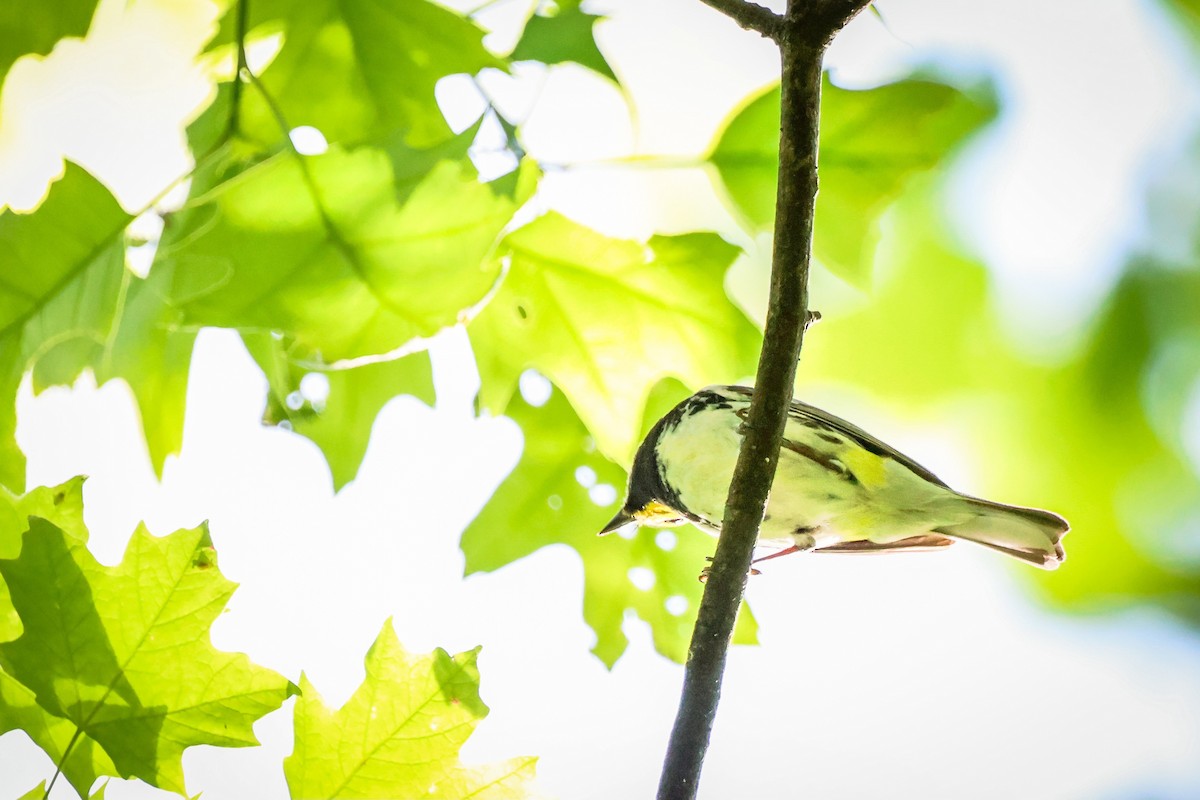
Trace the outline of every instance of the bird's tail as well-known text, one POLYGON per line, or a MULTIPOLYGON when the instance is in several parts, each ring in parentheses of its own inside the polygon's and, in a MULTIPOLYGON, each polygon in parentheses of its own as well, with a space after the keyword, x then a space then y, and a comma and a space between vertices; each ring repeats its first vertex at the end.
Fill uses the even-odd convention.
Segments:
POLYGON ((1070 529, 1066 520, 1048 511, 1007 505, 968 497, 962 497, 975 516, 961 523, 939 527, 935 531, 951 537, 974 542, 1033 564, 1044 569, 1056 569, 1066 556, 1060 543, 1062 536, 1070 529))

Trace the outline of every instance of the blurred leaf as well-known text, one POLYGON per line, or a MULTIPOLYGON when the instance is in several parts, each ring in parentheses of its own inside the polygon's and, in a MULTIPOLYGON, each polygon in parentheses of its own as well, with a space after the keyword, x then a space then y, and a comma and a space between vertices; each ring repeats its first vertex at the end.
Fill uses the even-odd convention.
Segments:
POLYGON ((334 148, 322 156, 300 157, 287 152, 254 166, 204 195, 159 252, 159 261, 174 265, 172 302, 183 311, 187 323, 240 329, 281 330, 294 338, 300 350, 326 362, 391 352, 418 336, 428 336, 455 322, 487 293, 497 278, 498 268, 487 256, 513 209, 512 202, 479 183, 469 163, 441 161, 420 182, 403 204, 396 203, 392 167, 385 152, 365 147, 350 152, 334 148))
POLYGON ((67 36, 81 37, 87 34, 98 0, 8 0, 0 4, 0 86, 15 61, 25 54, 47 55, 59 40, 67 36))
POLYGON ((1200 0, 1164 0, 1164 5, 1176 15, 1192 37, 1194 44, 1200 44, 1200 0))
POLYGON ((282 340, 268 334, 243 334, 246 346, 268 378, 269 389, 264 424, 279 424, 286 420, 293 431, 313 441, 323 452, 331 470, 335 492, 354 479, 365 454, 374 421, 385 403, 402 394, 410 394, 431 407, 435 399, 431 362, 427 352, 422 351, 391 360, 344 369, 320 369, 291 360, 282 340), (321 375, 328 383, 328 396, 317 405, 301 392, 301 381, 308 375, 321 375))
POLYGON ((79 167, 68 163, 64 177, 53 186, 49 196, 33 214, 0 214, 0 483, 18 491, 24 488, 24 458, 15 442, 15 397, 24 369, 34 368, 36 387, 73 380, 102 347, 112 322, 124 273, 122 232, 132 217, 121 209, 107 189, 79 167))
MULTIPOLYGON (((505 68, 505 62, 488 53, 482 44, 483 30, 457 13, 427 0, 384 2, 377 0, 319 0, 298 4, 288 0, 256 0, 249 5, 249 28, 283 32, 283 46, 260 80, 291 128, 308 125, 319 129, 329 142, 362 143, 396 131, 404 132, 413 147, 428 146, 445 139, 449 132, 433 93, 440 78, 459 73, 474 74, 486 67, 505 68)), ((248 87, 243 96, 240 129, 247 138, 270 144, 281 138, 274 112, 260 92, 248 87)), ((232 3, 213 45, 234 42, 235 7, 232 3)))
POLYGON ((1200 518, 1200 482, 1184 451, 1183 417, 1190 390, 1200 373, 1200 269, 1135 264, 1118 285, 1079 353, 1060 363, 1032 363, 1009 346, 993 309, 985 270, 947 245, 926 193, 915 190, 893 209, 897 235, 880 261, 880 274, 871 304, 842 314, 834 308, 806 340, 802 375, 806 382, 828 380, 862 387, 887 405, 932 410, 950 431, 960 430, 967 450, 975 454, 981 476, 980 485, 955 487, 996 500, 1048 508, 1065 516, 1074 528, 1065 541, 1067 565, 1051 575, 1021 569, 1018 574, 1039 590, 1078 610, 1113 609, 1137 600, 1154 602, 1200 625, 1200 563, 1194 526, 1200 518))
POLYGON ((479 767, 465 767, 459 760, 459 750, 489 710, 479 697, 478 648, 452 656, 440 648, 426 656, 415 656, 402 649, 389 619, 366 656, 366 679, 347 702, 335 712, 328 708, 305 675, 301 677, 301 694, 294 711, 295 746, 283 763, 291 797, 312 800, 323 798, 430 798, 434 800, 454 800, 467 797, 498 800, 523 798, 537 759, 525 757, 479 767))
POLYGON ((537 61, 548 65, 569 62, 576 63, 610 79, 615 83, 620 83, 597 45, 594 35, 594 25, 606 17, 586 13, 581 10, 579 0, 562 0, 556 3, 556 13, 548 14, 535 13, 527 22, 521 37, 510 57, 512 61, 537 61))
MULTIPOLYGON (((184 749, 199 743, 235 747, 257 744, 250 725, 280 705, 296 688, 276 673, 253 665, 246 656, 213 649, 207 631, 236 587, 216 570, 215 554, 206 529, 182 530, 163 538, 152 537, 142 526, 135 532, 120 566, 101 566, 80 542, 49 521, 33 517, 18 559, 0 560, 0 570, 25 629, 17 641, 0 644, 0 664, 7 675, 32 691, 45 714, 66 720, 81 730, 79 761, 62 763, 64 774, 83 795, 90 788, 101 747, 123 777, 135 776, 155 786, 184 794, 181 757, 184 749)), ((18 705, 15 711, 6 709, 30 735, 52 739, 48 753, 61 744, 62 724, 47 719, 31 720, 32 707, 18 705)))
POLYGON ((1113 292, 1081 357, 1024 397, 1022 425, 1031 433, 1023 441, 1033 443, 1024 457, 1040 462, 1037 473, 1068 511, 1077 532, 1067 541, 1072 561, 1059 579, 1046 586, 1056 597, 1082 608, 1109 608, 1135 599, 1152 600, 1200 626, 1200 550, 1196 531, 1200 518, 1200 479, 1183 451, 1183 401, 1200 376, 1200 269, 1176 270, 1135 263, 1113 292), (1190 342, 1190 362, 1156 386, 1150 381, 1165 358, 1176 354, 1178 344, 1190 342), (1156 405, 1146 403, 1161 396, 1179 402, 1158 421, 1150 415, 1156 405))
MULTIPOLYGON (((995 100, 988 94, 969 95, 947 85, 923 80, 908 80, 863 91, 840 90, 826 79, 823 86, 819 163, 822 186, 817 201, 813 255, 837 275, 860 287, 868 282, 879 236, 878 221, 883 211, 899 196, 912 174, 934 168, 967 137, 995 115, 995 100)), ((731 198, 752 227, 767 230, 773 225, 778 171, 780 90, 775 86, 733 113, 715 140, 709 155, 731 198)))
POLYGON ((169 304, 169 297, 174 276, 171 264, 159 264, 145 280, 126 273, 126 287, 118 323, 109 340, 109 346, 95 365, 96 379, 102 383, 116 377, 127 381, 137 402, 151 462, 156 474, 160 479, 167 455, 179 453, 181 446, 189 370, 196 329, 180 329, 182 314, 169 304))
POLYGON ((512 259, 500 289, 468 329, 480 372, 482 405, 495 412, 504 413, 522 371, 531 366, 545 374, 564 392, 604 452, 620 460, 631 459, 648 393, 660 378, 676 377, 691 387, 732 380, 754 373, 760 335, 725 294, 723 280, 738 250, 712 233, 653 238, 647 243, 608 238, 552 212, 511 233, 502 242, 499 255, 512 259))
MULTIPOLYGON (((584 618, 598 635, 593 652, 610 668, 629 645, 621 625, 630 610, 650 626, 657 651, 678 662, 684 662, 702 589, 698 577, 714 547, 714 540, 689 526, 664 532, 642 527, 632 539, 595 535, 618 510, 626 482, 626 473, 596 451, 587 430, 558 390, 543 407, 530 406, 518 395, 512 399, 507 413, 522 427, 525 443, 521 461, 461 536, 467 575, 495 570, 551 544, 567 544, 579 553, 584 571, 584 618), (668 611, 668 599, 677 597, 686 601, 685 610, 675 609, 668 611), (630 576, 653 583, 649 589, 639 589, 630 576), (605 491, 612 500, 600 505, 591 497, 604 498, 605 491)), ((646 428, 687 393, 676 382, 656 388, 646 428)), ((756 642, 756 623, 746 606, 739 615, 734 641, 742 644, 756 642)))
POLYGON ((826 316, 805 340, 801 376, 856 384, 891 401, 923 405, 975 388, 991 385, 993 376, 1011 368, 1013 361, 999 335, 996 318, 989 305, 989 282, 984 267, 954 251, 941 237, 939 221, 931 219, 929 194, 919 188, 895 210, 897 235, 881 257, 869 304, 844 312, 826 306, 826 316))

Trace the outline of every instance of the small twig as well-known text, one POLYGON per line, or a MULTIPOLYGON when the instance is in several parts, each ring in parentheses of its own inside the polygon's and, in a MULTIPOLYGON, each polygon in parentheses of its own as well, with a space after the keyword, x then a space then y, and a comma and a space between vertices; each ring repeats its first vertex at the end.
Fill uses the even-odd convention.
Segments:
MULTIPOLYGON (((775 228, 770 299, 754 394, 728 496, 721 533, 703 594, 689 651, 680 705, 670 739, 658 791, 658 800, 691 800, 695 795, 717 708, 727 653, 777 462, 805 329, 815 318, 808 310, 808 282, 817 181, 818 131, 823 55, 830 40, 852 17, 868 5, 871 0, 788 0, 787 14, 781 18, 771 14, 777 27, 771 36, 781 48, 781 130, 775 228)), ((725 12, 745 27, 762 30, 747 24, 749 3, 729 0, 701 0, 725 12)))
POLYGON ((783 24, 783 18, 767 8, 749 0, 700 0, 705 4, 724 14, 732 19, 745 29, 757 32, 765 37, 774 39, 778 36, 783 24))

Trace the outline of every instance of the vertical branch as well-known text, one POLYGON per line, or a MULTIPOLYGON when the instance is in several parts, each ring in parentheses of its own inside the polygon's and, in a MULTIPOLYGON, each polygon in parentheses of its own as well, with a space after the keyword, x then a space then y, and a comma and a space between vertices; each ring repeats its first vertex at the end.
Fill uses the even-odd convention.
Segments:
POLYGON ((756 25, 757 18, 722 9, 740 23, 776 40, 781 50, 781 129, 778 184, 770 299, 754 394, 727 501, 722 528, 691 641, 679 710, 672 730, 658 792, 658 800, 689 800, 694 799, 717 708, 727 653, 776 466, 806 324, 811 319, 808 309, 808 281, 817 181, 818 128, 823 54, 832 37, 870 0, 789 0, 787 14, 772 25, 756 25))

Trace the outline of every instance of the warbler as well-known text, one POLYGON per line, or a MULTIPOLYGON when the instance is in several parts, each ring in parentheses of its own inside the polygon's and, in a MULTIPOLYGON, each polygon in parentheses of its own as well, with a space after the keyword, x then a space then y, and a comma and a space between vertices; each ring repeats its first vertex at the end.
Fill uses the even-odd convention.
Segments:
MULTIPOLYGON (((796 552, 879 552, 944 548, 960 540, 973 542, 1045 569, 1054 569, 1065 560, 1060 540, 1070 527, 1064 519, 1048 511, 997 503, 957 493, 928 469, 849 422, 805 403, 791 402, 776 472, 757 543, 777 551, 754 562, 796 552)), ((623 507, 600 533, 608 534, 634 522, 658 527, 692 523, 714 534, 719 532, 753 390, 740 386, 711 386, 682 401, 655 424, 636 452, 623 507)))

